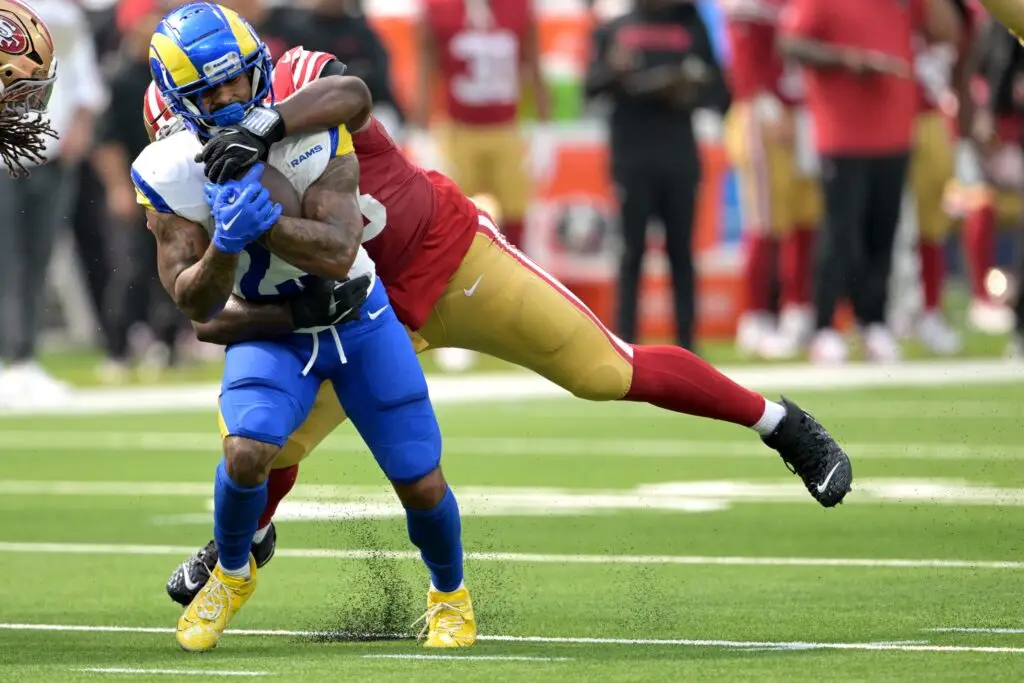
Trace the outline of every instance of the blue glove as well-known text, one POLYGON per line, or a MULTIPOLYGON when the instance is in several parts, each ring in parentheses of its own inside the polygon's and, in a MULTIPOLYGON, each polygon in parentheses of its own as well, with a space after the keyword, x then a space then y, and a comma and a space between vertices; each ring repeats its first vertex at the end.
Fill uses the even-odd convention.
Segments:
POLYGON ((271 228, 281 215, 282 206, 270 200, 269 191, 259 183, 264 166, 256 163, 239 181, 229 181, 220 185, 209 183, 205 186, 206 198, 215 222, 215 230, 212 241, 216 249, 225 253, 237 254, 271 228))

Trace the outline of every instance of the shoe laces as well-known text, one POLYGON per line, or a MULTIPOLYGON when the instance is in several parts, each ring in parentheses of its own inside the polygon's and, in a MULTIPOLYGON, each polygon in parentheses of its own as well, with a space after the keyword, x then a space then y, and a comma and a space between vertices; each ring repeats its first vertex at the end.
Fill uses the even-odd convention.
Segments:
POLYGON ((214 573, 204 588, 197 597, 197 601, 194 612, 200 620, 211 622, 216 621, 225 609, 230 605, 231 595, 229 588, 214 573))
POLYGON ((440 602, 429 608, 420 618, 413 622, 410 626, 414 627, 422 621, 424 625, 417 636, 417 641, 421 640, 431 629, 454 635, 465 623, 465 608, 446 602, 440 602))

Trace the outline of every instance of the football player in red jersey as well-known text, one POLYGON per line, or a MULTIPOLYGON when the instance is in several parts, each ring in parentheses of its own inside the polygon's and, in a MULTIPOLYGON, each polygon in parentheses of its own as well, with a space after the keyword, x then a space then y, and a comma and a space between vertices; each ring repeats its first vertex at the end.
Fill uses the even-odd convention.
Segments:
MULTIPOLYGON (((620 400, 644 402, 680 413, 727 421, 753 429, 799 475, 813 497, 826 508, 838 504, 850 489, 853 471, 845 452, 819 423, 789 400, 778 404, 733 382, 696 356, 680 347, 631 345, 618 339, 565 287, 505 241, 493 223, 446 176, 421 170, 409 162, 377 121, 371 119, 366 126, 351 133, 360 168, 360 201, 366 225, 363 242, 388 290, 394 310, 407 326, 418 349, 454 346, 485 353, 533 370, 579 397, 599 401, 620 400)), ((266 534, 277 506, 294 484, 298 463, 346 418, 331 389, 323 388, 307 421, 295 432, 278 457, 269 480, 268 503, 260 523, 263 542, 273 543, 274 534, 266 534)), ((239 314, 207 323, 202 333, 205 341, 226 344, 282 331, 270 330, 256 321, 288 319, 287 306, 236 301, 231 308, 239 314), (268 308, 283 308, 277 314, 268 313, 268 308)), ((274 91, 279 98, 304 97, 300 87, 341 66, 328 54, 307 52, 297 48, 285 54, 274 69, 274 91)), ((216 559, 210 545, 178 567, 167 587, 173 599, 187 601, 205 581, 216 559)), ((216 136, 208 145, 207 164, 231 163, 234 170, 258 159, 231 159, 233 150, 268 146, 251 133, 234 128, 220 132, 236 144, 218 146, 216 136)), ((253 548, 268 559, 274 548, 253 548)))
POLYGON ((523 247, 523 223, 529 196, 529 180, 523 165, 524 147, 517 121, 518 104, 522 98, 521 82, 528 81, 534 93, 538 119, 548 119, 548 98, 540 74, 536 18, 529 0, 427 0, 419 23, 420 66, 418 108, 413 122, 423 129, 429 117, 432 76, 439 74, 442 82, 444 109, 450 122, 443 141, 453 178, 465 194, 471 197, 486 193, 494 196, 502 213, 501 229, 508 241, 517 248, 523 247))
POLYGON ((44 116, 56 76, 57 63, 52 38, 45 24, 35 11, 16 0, 0 0, 0 158, 13 176, 28 175, 25 163, 42 163, 46 137, 57 137, 44 116))
POLYGON ((816 157, 810 139, 809 117, 803 105, 803 80, 798 65, 784 61, 775 46, 778 21, 784 0, 729 0, 722 2, 731 56, 729 73, 733 102, 725 120, 725 145, 737 172, 746 233, 744 278, 747 303, 737 328, 736 347, 742 354, 789 359, 803 349, 813 330, 813 313, 810 303, 814 229, 822 217, 822 200, 817 176, 816 157), (773 324, 771 293, 776 263, 779 272, 781 308, 777 329, 773 324))

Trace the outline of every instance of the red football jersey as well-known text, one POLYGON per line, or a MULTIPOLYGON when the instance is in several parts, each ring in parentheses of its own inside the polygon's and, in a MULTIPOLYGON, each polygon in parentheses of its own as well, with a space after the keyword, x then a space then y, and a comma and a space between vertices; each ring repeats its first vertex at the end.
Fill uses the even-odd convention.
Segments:
POLYGON ((752 99, 762 93, 771 93, 787 104, 799 104, 803 99, 802 77, 799 66, 786 64, 775 45, 778 19, 783 3, 779 0, 729 0, 721 4, 725 16, 730 58, 729 77, 734 101, 740 102, 752 99))
POLYGON ((520 68, 523 44, 534 18, 530 0, 493 0, 480 4, 476 11, 469 11, 466 0, 426 0, 423 20, 435 38, 443 81, 447 113, 452 120, 464 123, 483 125, 507 123, 515 119, 520 95, 520 68))
MULTIPOLYGON (((350 131, 360 167, 360 204, 365 223, 363 244, 373 261, 399 318, 413 330, 421 327, 469 248, 479 224, 479 211, 451 180, 440 174, 423 170, 411 163, 379 122, 373 118, 362 131, 350 131)), ((324 66, 333 59, 333 55, 295 48, 285 53, 274 68, 274 89, 277 99, 284 99, 319 76, 324 66)))

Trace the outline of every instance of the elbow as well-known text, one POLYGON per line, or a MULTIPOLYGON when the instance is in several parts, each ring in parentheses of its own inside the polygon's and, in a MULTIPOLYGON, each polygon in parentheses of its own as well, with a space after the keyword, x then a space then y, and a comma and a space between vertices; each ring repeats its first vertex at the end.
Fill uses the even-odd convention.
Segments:
POLYGON ((216 317, 221 311, 224 305, 216 306, 211 306, 203 302, 196 302, 185 300, 180 300, 176 302, 179 310, 193 322, 201 324, 208 323, 216 317))
POLYGON ((193 327, 198 341, 211 344, 220 345, 228 345, 232 340, 226 335, 214 324, 208 321, 203 323, 193 322, 193 327))
POLYGON ((334 96, 331 108, 343 113, 342 117, 351 133, 363 125, 372 111, 373 99, 368 85, 360 78, 352 76, 330 76, 329 78, 337 82, 332 89, 334 96))

